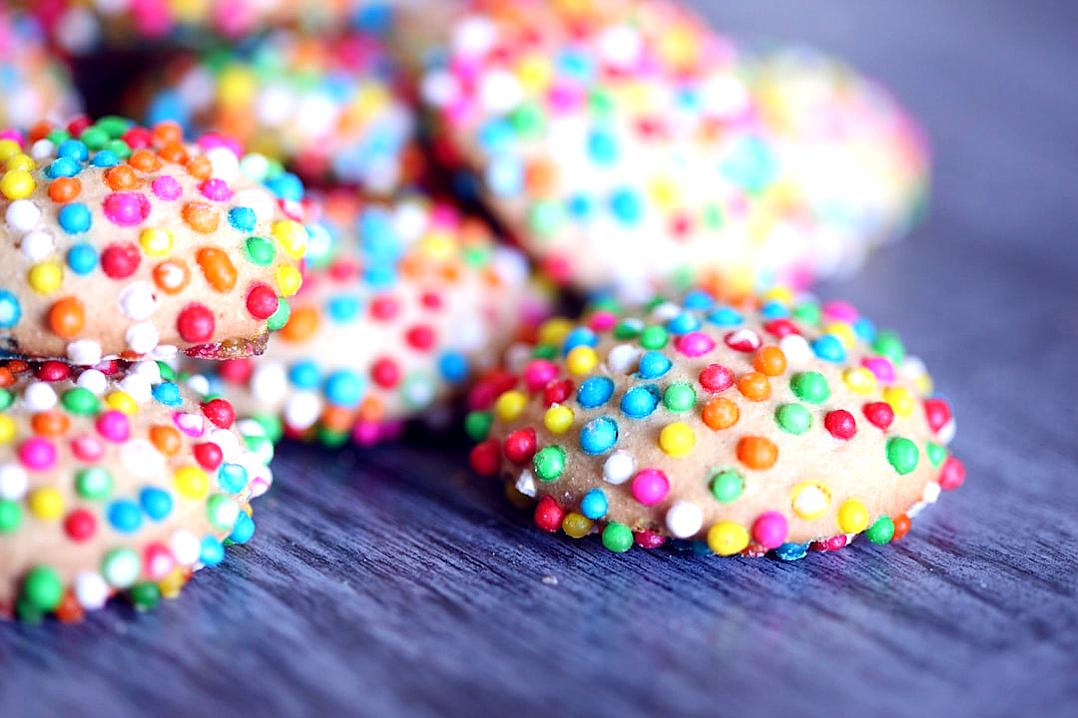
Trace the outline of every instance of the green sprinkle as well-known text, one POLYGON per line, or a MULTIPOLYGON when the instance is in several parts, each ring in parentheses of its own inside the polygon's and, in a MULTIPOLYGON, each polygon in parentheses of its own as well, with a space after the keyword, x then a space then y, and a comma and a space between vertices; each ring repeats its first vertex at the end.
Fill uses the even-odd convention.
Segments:
POLYGON ((775 412, 776 421, 782 430, 788 433, 798 435, 803 434, 811 428, 813 422, 812 413, 801 404, 782 404, 775 412))
POLYGON ((560 202, 553 200, 539 200, 534 203, 529 212, 528 223, 532 230, 541 236, 549 236, 555 233, 566 223, 566 213, 560 202))
POLYGON ((487 411, 470 411, 465 418, 465 431, 472 440, 476 442, 480 442, 486 439, 488 435, 493 422, 493 416, 491 412, 487 411))
POLYGON ((548 482, 554 481, 559 478, 565 469, 566 453, 562 447, 555 445, 549 445, 537 452, 533 459, 533 467, 536 475, 541 481, 548 482))
MULTIPOLYGON (((279 416, 275 414, 260 413, 250 417, 261 426, 266 436, 269 440, 275 444, 279 442, 283 436, 283 424, 279 416)), ((257 438, 255 437, 248 437, 251 439, 257 438)))
POLYGON ((79 138, 87 147, 89 150, 96 151, 102 148, 109 138, 106 132, 97 126, 92 126, 85 129, 81 134, 79 138))
POLYGON ((277 310, 267 319, 267 327, 268 331, 278 331, 286 325, 290 317, 291 309, 289 302, 283 299, 279 299, 277 310))
POLYGON ((618 553, 623 553, 629 550, 633 544, 633 533, 627 525, 616 522, 610 522, 604 528, 602 534, 602 543, 608 550, 618 553))
POLYGON ((908 474, 916 468, 919 460, 919 450, 914 442, 904 437, 893 437, 888 440, 886 448, 888 461, 900 475, 908 474))
POLYGON ((934 442, 927 442, 926 447, 926 454, 932 466, 936 468, 941 466, 947 455, 947 450, 939 444, 934 442))
POLYGON ((0 500, 0 534, 11 533, 15 531, 21 523, 22 517, 22 510, 19 502, 8 500, 0 500))
POLYGON ((672 412, 679 413, 691 410, 696 405, 696 393, 693 387, 689 383, 680 382, 669 385, 664 392, 662 401, 665 408, 672 412))
POLYGON ((641 335, 641 326, 638 319, 623 319, 616 324, 613 331, 613 337, 618 340, 625 340, 634 339, 641 335))
POLYGON ((168 382, 176 382, 177 373, 176 370, 164 361, 156 361, 162 380, 168 382))
POLYGON ((890 542, 893 537, 895 528, 892 519, 887 516, 883 516, 878 519, 866 530, 865 535, 868 540, 875 544, 886 544, 890 542))
POLYGON ((715 474, 711 480, 711 491, 716 500, 723 503, 730 503, 740 497, 744 490, 744 479, 737 471, 730 469, 726 469, 715 474))
POLYGON ((887 358, 896 366, 902 363, 905 355, 905 349, 903 343, 895 332, 887 330, 883 330, 878 333, 876 338, 872 345, 873 350, 878 354, 887 358))
POLYGON ((64 392, 61 399, 62 405, 69 413, 80 416, 87 416, 96 414, 98 412, 100 405, 98 398, 88 389, 81 387, 75 387, 64 392))
POLYGON ((70 133, 63 129, 57 129, 50 131, 45 137, 56 146, 71 138, 70 133))
POLYGON ((818 372, 811 371, 795 373, 790 380, 791 389, 798 398, 809 403, 818 404, 826 400, 830 395, 829 385, 825 377, 818 372))
POLYGON ((651 350, 656 350, 664 348, 668 342, 668 334, 665 328, 656 325, 647 327, 640 333, 639 342, 645 348, 651 350))
POLYGON ((510 116, 511 123, 518 135, 525 137, 540 135, 546 122, 542 109, 534 102, 526 102, 517 107, 510 116))
POLYGON ((537 345, 532 353, 532 357, 542 359, 553 360, 557 358, 558 354, 558 348, 552 345, 547 344, 543 345, 537 345))
POLYGON ((340 448, 346 444, 349 436, 348 432, 336 430, 320 425, 317 429, 317 435, 319 443, 326 448, 340 448))
POLYGON ((148 581, 135 584, 129 591, 129 598, 136 609, 144 611, 153 609, 159 602, 161 598, 161 593, 157 584, 153 582, 148 581))
POLYGON ((80 469, 76 474, 76 490, 80 497, 92 500, 106 499, 112 492, 113 486, 113 480, 110 473, 102 467, 91 467, 80 469))
POLYGON ((219 530, 226 531, 231 531, 235 522, 235 504, 232 499, 222 494, 213 494, 207 499, 206 506, 206 514, 211 526, 219 530))
POLYGON ((806 302, 797 306, 792 313, 794 318, 806 325, 813 326, 818 326, 821 320, 821 311, 819 305, 814 302, 806 302))
POLYGON ((113 139, 121 137, 133 123, 130 119, 115 115, 108 115, 100 118, 95 124, 96 127, 106 134, 108 138, 113 139))
POLYGON ((275 257, 275 249, 272 243, 268 240, 264 238, 256 236, 250 236, 245 241, 245 253, 248 259, 253 263, 259 266, 267 266, 272 263, 275 257))
POLYGON ((14 402, 14 397, 12 393, 5 389, 0 389, 0 411, 6 410, 14 402))
POLYGON ((22 598, 39 611, 46 612, 53 610, 59 605, 63 595, 64 587, 61 577, 54 569, 44 566, 38 566, 30 570, 24 580, 22 598))
POLYGON ((130 156, 133 153, 127 143, 122 140, 114 139, 105 143, 104 149, 112 152, 121 160, 127 160, 130 156))

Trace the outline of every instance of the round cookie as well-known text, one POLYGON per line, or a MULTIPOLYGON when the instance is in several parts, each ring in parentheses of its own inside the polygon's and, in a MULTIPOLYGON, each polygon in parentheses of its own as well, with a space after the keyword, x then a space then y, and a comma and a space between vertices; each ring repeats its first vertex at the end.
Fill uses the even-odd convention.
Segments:
POLYGON ((574 538, 600 531, 605 547, 620 553, 636 543, 651 548, 671 537, 694 542, 720 555, 761 555, 772 549, 783 559, 800 558, 811 548, 830 551, 862 533, 873 543, 886 543, 907 533, 911 517, 946 489, 954 489, 964 481, 965 469, 946 449, 955 431, 949 404, 931 393, 931 380, 920 360, 908 354, 897 334, 879 329, 845 302, 791 304, 783 291, 741 308, 718 303, 704 291, 691 291, 679 304, 663 301, 637 313, 593 312, 582 325, 555 319, 540 328, 538 346, 510 351, 510 369, 492 372, 473 388, 467 429, 478 442, 470 459, 479 474, 505 476, 519 493, 538 499, 534 522, 545 531, 563 530, 574 538))
POLYGON ((38 126, 27 137, 6 133, 0 143, 0 159, 7 167, 0 180, 0 352, 26 357, 61 358, 78 365, 94 365, 104 357, 170 356, 178 350, 215 359, 260 353, 268 331, 282 326, 288 315, 288 299, 302 282, 298 264, 305 252, 308 231, 301 221, 302 183, 257 154, 243 155, 235 144, 211 134, 184 145, 177 125, 163 124, 145 129, 119 117, 105 117, 92 124, 80 117, 64 127, 38 126))
POLYGON ((11 359, 0 364, 0 614, 34 621, 52 612, 63 621, 78 620, 85 611, 100 608, 115 594, 126 594, 137 608, 151 608, 163 597, 174 597, 195 570, 221 562, 226 544, 247 542, 254 529, 248 502, 266 491, 273 479, 267 465, 273 447, 254 423, 244 427, 251 434, 245 439, 236 428, 232 406, 220 399, 201 401, 174 382, 168 365, 146 360, 125 368, 112 361, 84 371, 53 360, 33 365, 11 359))
POLYGON ((162 41, 180 45, 201 45, 216 39, 236 40, 270 28, 287 26, 312 33, 324 32, 346 26, 374 29, 384 27, 392 18, 394 4, 401 0, 219 0, 195 2, 172 2, 136 0, 55 0, 47 3, 27 3, 41 19, 54 43, 67 52, 80 56, 105 47, 157 46, 162 41))
MULTIPOLYGON (((430 54, 419 92, 432 117, 436 155, 474 178, 481 200, 552 278, 584 290, 609 289, 642 302, 657 288, 708 284, 723 292, 742 292, 780 282, 797 288, 857 265, 865 246, 906 226, 911 207, 920 201, 927 158, 909 121, 895 104, 858 99, 863 83, 844 80, 818 94, 839 107, 826 107, 825 118, 843 117, 842 125, 828 128, 828 149, 841 148, 842 163, 806 163, 820 143, 816 134, 789 131, 810 122, 781 112, 801 110, 801 102, 784 102, 783 74, 767 71, 763 97, 754 86, 753 60, 742 58, 734 45, 676 4, 650 0, 563 2, 472 0, 471 10, 451 24, 445 49, 430 54), (899 196, 895 214, 879 212, 874 201, 881 195, 899 196), (845 191, 820 195, 818 182, 845 191)), ((819 112, 818 103, 807 103, 806 112, 819 112)))
POLYGON ((0 127, 26 128, 43 118, 68 118, 80 110, 81 102, 73 87, 66 67, 48 53, 40 25, 27 14, 0 7, 0 127))
POLYGON ((413 180, 423 160, 412 140, 415 126, 412 108, 403 93, 400 79, 378 35, 358 31, 339 36, 312 36, 282 31, 244 44, 239 49, 182 55, 160 71, 155 71, 132 100, 135 116, 145 116, 147 123, 178 121, 187 132, 213 130, 240 141, 246 147, 278 159, 305 178, 360 185, 363 191, 382 196, 413 180))
POLYGON ((482 220, 462 215, 453 205, 421 196, 408 197, 387 205, 365 202, 346 190, 321 197, 321 231, 312 239, 303 289, 295 299, 291 317, 260 358, 230 361, 217 365, 199 361, 192 371, 209 375, 195 379, 203 391, 222 391, 233 400, 239 414, 264 420, 271 436, 282 431, 336 445, 348 439, 367 444, 393 435, 405 419, 437 416, 477 370, 488 368, 508 345, 548 316, 549 298, 530 280, 527 262, 517 250, 497 244, 490 228, 482 220))

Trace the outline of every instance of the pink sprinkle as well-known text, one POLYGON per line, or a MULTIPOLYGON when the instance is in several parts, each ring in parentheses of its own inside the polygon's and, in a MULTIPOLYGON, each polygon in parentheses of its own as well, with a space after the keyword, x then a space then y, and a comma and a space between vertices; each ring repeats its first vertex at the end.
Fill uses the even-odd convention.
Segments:
POLYGON ((823 315, 830 320, 851 323, 855 322, 859 315, 857 310, 852 304, 842 301, 832 301, 823 305, 822 310, 823 315))
POLYGON ((134 226, 139 224, 148 216, 150 209, 149 201, 142 193, 126 192, 117 192, 107 196, 103 203, 104 214, 113 223, 120 226, 134 226))
POLYGON ((592 315, 588 323, 588 327, 594 331, 599 332, 607 331, 613 328, 617 321, 617 317, 614 313, 607 311, 599 311, 592 315))
POLYGON ((226 182, 218 178, 211 178, 203 182, 200 186, 200 191, 204 197, 213 201, 228 201, 234 195, 226 182))
POLYGON ((130 431, 128 419, 122 412, 115 410, 110 410, 99 416, 95 425, 98 432, 107 440, 114 442, 121 442, 126 441, 129 437, 130 431))
POLYGON ((888 358, 878 357, 866 357, 862 359, 862 365, 866 368, 870 370, 881 383, 888 384, 893 383, 895 379, 895 374, 894 367, 888 358))
POLYGON ((173 417, 174 425, 183 433, 188 436, 199 437, 203 435, 205 428, 205 421, 201 415, 183 412, 174 412, 173 417))
POLYGON ((582 89, 578 87, 564 83, 554 84, 548 94, 548 99, 553 113, 561 114, 573 111, 582 105, 584 97, 582 89))
POLYGON ((665 473, 660 470, 652 468, 645 468, 638 472, 631 482, 631 492, 634 498, 642 505, 651 506, 658 504, 666 497, 669 491, 669 481, 665 473))
POLYGON ((535 359, 526 366, 523 372, 523 379, 529 391, 537 391, 545 386, 549 382, 557 377, 558 369, 556 365, 549 361, 542 359, 535 359))
POLYGON ((754 540, 765 548, 772 549, 779 547, 785 540, 788 530, 786 518, 780 513, 771 510, 759 516, 754 523, 752 531, 754 540))
POLYGON ((17 130, 9 128, 0 131, 0 139, 9 139, 17 142, 20 146, 23 144, 24 138, 23 134, 17 130))
POLYGON ((714 340, 706 334, 698 331, 694 331, 677 337, 675 341, 675 348, 684 355, 690 357, 699 357, 713 350, 715 346, 714 340))
POLYGON ((70 445, 71 450, 75 457, 81 461, 86 462, 96 462, 103 456, 104 450, 103 444, 95 437, 91 435, 82 435, 76 437, 71 440, 70 445))
POLYGON ((200 148, 205 151, 220 147, 225 147, 234 153, 237 157, 241 157, 243 154, 242 148, 239 142, 231 138, 215 133, 206 133, 198 139, 197 143, 200 148))
POLYGON ((148 37, 162 37, 170 31, 172 24, 169 10, 164 0, 133 0, 131 7, 132 12, 135 18, 136 25, 141 34, 148 37))
POLYGON ((731 348, 737 351, 746 352, 752 352, 758 349, 761 344, 761 339, 754 331, 747 329, 740 329, 726 334, 724 338, 725 343, 731 348))
POLYGON ((41 437, 33 437, 24 442, 19 448, 19 457, 22 464, 32 470, 44 470, 50 468, 56 460, 56 450, 52 443, 41 437))
POLYGON ((652 530, 634 531, 634 542, 639 546, 646 549, 655 549, 660 547, 666 542, 666 537, 652 530))
POLYGON ((292 220, 300 223, 305 222, 306 212, 302 203, 293 200, 279 199, 278 206, 287 217, 292 220))
POLYGON ((180 184, 173 177, 166 175, 155 178, 151 185, 152 190, 157 198, 168 201, 175 200, 181 195, 182 191, 180 184))
POLYGON ((459 222, 459 214, 453 206, 445 202, 440 202, 432 208, 429 221, 433 226, 451 228, 456 226, 459 222))
POLYGON ((175 566, 175 560, 170 550, 163 544, 159 542, 152 542, 143 551, 143 564, 145 573, 153 579, 158 580, 164 577, 172 571, 175 566))

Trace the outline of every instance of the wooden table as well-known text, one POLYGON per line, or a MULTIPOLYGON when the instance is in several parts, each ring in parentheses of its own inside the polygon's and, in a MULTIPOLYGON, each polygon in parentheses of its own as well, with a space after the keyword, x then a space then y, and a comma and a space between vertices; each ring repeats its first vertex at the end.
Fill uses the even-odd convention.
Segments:
POLYGON ((469 479, 462 439, 415 434, 406 442, 372 451, 324 454, 295 446, 281 449, 275 490, 257 506, 258 531, 252 543, 234 550, 221 568, 198 575, 181 597, 144 616, 113 607, 76 626, 0 624, 0 715, 375 715, 630 715, 985 716, 1062 715, 1078 703, 1078 368, 1078 50, 1078 13, 1070 2, 1009 3, 980 0, 826 1, 716 0, 700 4, 729 31, 809 41, 841 54, 890 83, 930 130, 938 155, 934 209, 929 220, 905 243, 878 253, 857 279, 820 288, 823 296, 850 298, 883 324, 900 329, 958 408, 957 450, 970 468, 966 486, 922 515, 904 541, 883 549, 860 541, 851 549, 798 561, 700 559, 664 552, 611 555, 596 542, 541 535, 503 501, 497 488, 469 479))

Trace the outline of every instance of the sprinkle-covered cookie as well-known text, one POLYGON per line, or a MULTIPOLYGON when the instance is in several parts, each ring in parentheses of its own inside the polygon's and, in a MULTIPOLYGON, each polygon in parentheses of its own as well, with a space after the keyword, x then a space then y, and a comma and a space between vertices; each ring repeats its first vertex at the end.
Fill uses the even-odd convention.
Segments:
POLYGON ((78 55, 89 53, 102 47, 148 47, 162 42, 198 46, 217 39, 237 40, 269 28, 289 27, 313 33, 331 31, 346 27, 381 28, 389 22, 394 4, 402 0, 204 0, 183 2, 155 0, 53 0, 49 2, 27 2, 42 21, 53 41, 67 52, 78 55))
POLYGON ((883 544, 904 536, 919 509, 964 482, 965 468, 946 448, 955 431, 949 403, 933 394, 929 375, 894 332, 879 329, 845 302, 792 302, 781 290, 741 308, 718 303, 706 292, 692 291, 679 303, 661 302, 641 312, 594 311, 582 325, 553 319, 540 328, 537 347, 510 351, 511 368, 490 373, 472 389, 467 429, 479 441, 470 458, 477 473, 505 476, 520 494, 536 498, 535 522, 540 528, 580 537, 596 532, 608 549, 621 553, 635 544, 654 548, 670 537, 694 542, 720 555, 761 555, 772 550, 782 559, 800 558, 810 549, 832 550, 863 534, 870 542, 883 544))
POLYGON ((242 415, 260 418, 272 434, 286 433, 336 444, 351 439, 368 444, 392 434, 405 419, 438 414, 476 371, 490 367, 506 346, 547 316, 548 299, 530 280, 527 262, 517 250, 496 243, 489 227, 479 219, 465 216, 450 204, 415 195, 388 205, 365 203, 348 191, 321 197, 323 216, 311 244, 303 291, 295 298, 292 316, 261 357, 214 364, 200 361, 194 371, 211 375, 194 378, 202 391, 225 391, 242 415))
POLYGON ((282 31, 242 45, 239 49, 181 56, 147 80, 147 85, 131 100, 148 122, 177 121, 189 132, 212 129, 240 141, 249 149, 280 160, 304 177, 358 185, 368 193, 385 194, 412 180, 421 165, 421 158, 413 143, 414 113, 403 95, 399 77, 377 34, 360 32, 337 36, 310 36, 282 31))
POLYGON ((298 265, 306 249, 308 230, 301 222, 302 183, 259 154, 243 154, 233 142, 208 134, 193 143, 183 143, 178 126, 169 123, 146 129, 120 117, 105 117, 92 124, 82 117, 62 126, 38 125, 27 135, 10 131, 0 132, 0 159, 5 168, 0 181, 0 351, 25 357, 63 358, 77 365, 94 365, 104 357, 168 356, 179 350, 199 356, 221 358, 260 353, 267 331, 282 327, 288 316, 288 299, 302 283, 298 265))
POLYGON ((67 68, 48 53, 40 26, 30 15, 0 7, 0 127, 13 127, 26 128, 43 118, 67 118, 79 111, 81 102, 72 86, 67 68))
POLYGON ((922 195, 927 155, 900 107, 859 78, 809 70, 789 81, 786 70, 765 69, 757 81, 752 59, 741 58, 733 45, 676 4, 653 0, 562 2, 473 0, 470 11, 451 24, 444 50, 430 53, 419 94, 432 115, 437 156, 475 179, 481 199, 552 278, 588 290, 609 288, 642 301, 657 287, 709 284, 736 293, 779 282, 799 287, 856 265, 868 245, 904 227, 922 195))
POLYGON ((0 365, 0 615, 36 620, 50 613, 65 621, 78 620, 85 611, 100 608, 115 594, 126 594, 137 608, 151 608, 163 597, 174 597, 195 570, 222 562, 227 544, 247 542, 254 529, 248 501, 266 491, 273 479, 266 464, 273 448, 256 424, 248 422, 246 439, 237 430, 231 405, 220 398, 202 401, 173 381, 172 371, 163 362, 143 361, 123 369, 114 361, 84 371, 53 360, 33 365, 12 359, 0 365))

